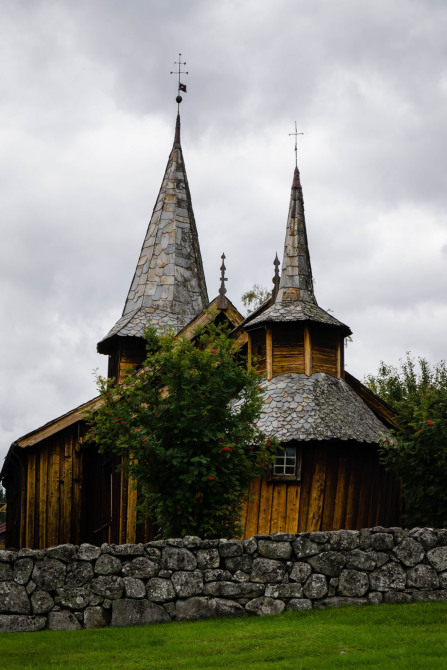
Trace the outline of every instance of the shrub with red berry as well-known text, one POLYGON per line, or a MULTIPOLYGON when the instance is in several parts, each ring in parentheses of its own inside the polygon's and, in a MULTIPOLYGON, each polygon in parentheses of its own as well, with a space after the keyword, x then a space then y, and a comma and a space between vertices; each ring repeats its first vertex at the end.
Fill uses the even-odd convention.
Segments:
POLYGON ((447 370, 444 360, 432 367, 425 359, 420 358, 415 361, 408 354, 406 360, 401 362, 401 370, 382 363, 377 376, 370 376, 367 380, 368 387, 380 396, 396 410, 399 428, 395 433, 394 440, 384 440, 380 447, 382 462, 396 473, 401 482, 403 501, 403 522, 407 526, 447 527, 447 370))
POLYGON ((91 432, 100 448, 123 456, 123 468, 128 476, 138 483, 140 501, 138 510, 141 518, 149 515, 154 517, 163 537, 177 537, 192 534, 207 538, 231 537, 240 535, 241 510, 251 481, 264 473, 273 460, 279 445, 274 438, 266 436, 255 428, 262 408, 262 392, 259 375, 234 356, 233 342, 220 326, 197 331, 193 341, 171 334, 158 335, 153 329, 146 330, 147 357, 143 367, 138 373, 129 374, 121 384, 99 377, 98 384, 104 403, 90 417, 91 432))

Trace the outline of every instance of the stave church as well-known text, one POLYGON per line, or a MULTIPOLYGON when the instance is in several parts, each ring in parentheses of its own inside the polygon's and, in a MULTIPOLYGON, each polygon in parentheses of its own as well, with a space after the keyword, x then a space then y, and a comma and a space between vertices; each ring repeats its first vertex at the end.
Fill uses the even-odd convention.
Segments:
MULTIPOLYGON (((345 338, 351 334, 349 327, 318 306, 314 291, 299 170, 297 164, 293 173, 290 200, 277 217, 287 214, 281 272, 277 258, 272 296, 245 319, 227 297, 223 282, 218 296, 209 301, 181 142, 180 114, 175 123, 174 141, 121 317, 97 346, 98 353, 108 356, 108 376, 121 380, 130 367, 137 369, 145 359, 144 329, 148 323, 160 328, 171 327, 182 337, 192 338, 197 327, 215 320, 229 324, 236 348, 251 358, 266 381, 263 385, 264 405, 259 427, 267 434, 276 435, 282 447, 269 474, 252 482, 243 515, 244 535, 346 529, 400 524, 400 494, 395 478, 379 463, 378 443, 395 424, 394 411, 344 369, 345 338)), ((95 445, 86 441, 85 412, 99 406, 99 396, 17 439, 8 450, 0 475, 7 494, 6 547, 42 548, 64 543, 131 543, 152 540, 157 533, 151 520, 136 524, 136 491, 118 468, 120 459, 114 455, 99 453, 95 445)))

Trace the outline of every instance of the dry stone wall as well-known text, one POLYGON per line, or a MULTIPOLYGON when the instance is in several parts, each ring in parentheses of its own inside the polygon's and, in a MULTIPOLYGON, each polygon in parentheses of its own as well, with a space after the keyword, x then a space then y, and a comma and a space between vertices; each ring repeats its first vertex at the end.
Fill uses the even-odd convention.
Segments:
POLYGON ((416 600, 447 600, 447 529, 411 529, 376 527, 359 531, 347 531, 262 535, 242 540, 203 540, 193 537, 129 545, 62 545, 44 550, 0 550, 0 632, 37 631, 43 629, 73 629, 133 625, 212 617, 277 614, 283 611, 370 604, 385 602, 404 603, 416 600))

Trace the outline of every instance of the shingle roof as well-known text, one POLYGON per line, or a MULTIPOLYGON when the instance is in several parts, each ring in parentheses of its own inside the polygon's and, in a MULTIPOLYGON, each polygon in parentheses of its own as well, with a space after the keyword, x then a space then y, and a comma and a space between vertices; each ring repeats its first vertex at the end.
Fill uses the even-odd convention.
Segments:
POLYGON ((177 117, 175 140, 168 162, 163 180, 146 234, 132 283, 126 301, 122 316, 98 346, 98 351, 106 353, 108 340, 113 336, 142 336, 145 327, 150 323, 157 327, 171 326, 177 331, 182 328, 208 304, 208 298, 197 232, 180 140, 180 118, 177 117))
POLYGON ((242 325, 248 328, 262 323, 275 322, 313 321, 338 327, 344 329, 346 335, 351 333, 350 328, 318 306, 314 293, 313 282, 305 219, 303 195, 298 167, 295 167, 289 206, 280 283, 277 295, 273 303, 254 318, 251 314, 242 325))
POLYGON ((354 440, 358 442, 375 443, 383 436, 389 436, 389 432, 356 393, 342 380, 323 373, 317 373, 310 376, 297 373, 288 373, 263 382, 264 407, 258 426, 264 433, 276 436, 283 443, 293 440, 303 441, 354 440))
POLYGON ((247 321, 247 328, 261 323, 274 322, 283 322, 312 321, 345 328, 347 335, 351 332, 348 326, 344 324, 328 313, 319 307, 316 303, 308 302, 287 301, 276 302, 264 311, 257 317, 247 321))

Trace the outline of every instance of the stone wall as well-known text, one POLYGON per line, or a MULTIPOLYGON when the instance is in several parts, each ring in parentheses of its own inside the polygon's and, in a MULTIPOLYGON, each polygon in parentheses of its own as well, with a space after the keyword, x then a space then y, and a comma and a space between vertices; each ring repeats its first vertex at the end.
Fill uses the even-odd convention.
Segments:
POLYGON ((343 531, 288 534, 260 535, 244 540, 201 540, 195 537, 130 545, 62 545, 44 550, 0 551, 0 631, 35 631, 43 629, 73 629, 142 624, 211 617, 273 614, 285 611, 387 602, 402 603, 418 600, 447 600, 447 530, 386 528, 376 527, 359 531, 343 531))

